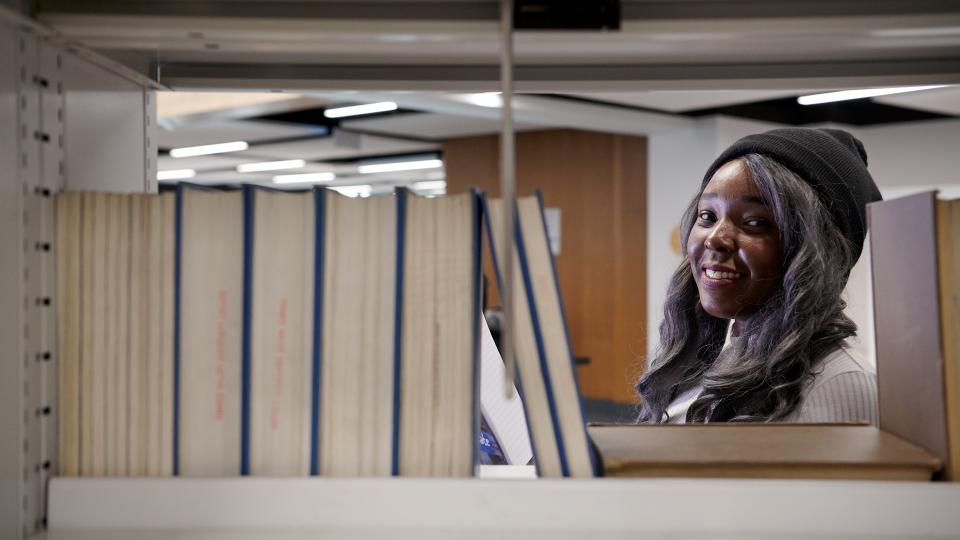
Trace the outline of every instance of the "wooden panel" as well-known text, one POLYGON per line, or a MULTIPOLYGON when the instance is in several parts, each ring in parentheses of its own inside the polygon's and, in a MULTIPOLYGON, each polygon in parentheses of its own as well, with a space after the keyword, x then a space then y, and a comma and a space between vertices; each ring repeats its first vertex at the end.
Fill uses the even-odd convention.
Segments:
POLYGON ((902 198, 870 204, 868 210, 870 229, 874 310, 877 345, 877 374, 880 428, 927 449, 945 462, 948 458, 943 370, 939 314, 936 239, 935 192, 927 192, 902 198))
POLYGON ((925 450, 895 436, 869 425, 831 424, 712 423, 708 424, 614 425, 597 425, 589 427, 589 433, 601 456, 607 476, 765 478, 854 479, 928 481, 941 465, 941 461, 925 450))
MULTIPOLYGON (((591 363, 577 368, 584 396, 626 402, 635 401, 632 385, 639 373, 645 351, 646 279, 646 138, 572 130, 550 130, 517 134, 517 194, 526 195, 537 189, 542 190, 545 206, 561 208, 561 252, 557 259, 557 268, 575 356, 589 358, 591 363)), ((448 192, 456 193, 476 185, 493 197, 499 194, 499 144, 497 135, 446 140, 443 146, 448 192)), ((493 274, 488 265, 487 277, 493 284, 493 274)), ((488 298, 493 305, 499 301, 492 293, 488 298)))

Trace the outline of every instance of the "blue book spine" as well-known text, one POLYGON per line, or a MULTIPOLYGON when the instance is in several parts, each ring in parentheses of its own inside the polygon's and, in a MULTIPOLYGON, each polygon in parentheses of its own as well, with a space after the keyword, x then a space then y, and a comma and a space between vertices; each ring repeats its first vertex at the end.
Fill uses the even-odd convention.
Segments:
POLYGON ((535 341, 554 432, 560 462, 562 475, 566 477, 570 476, 566 452, 557 411, 556 403, 552 387, 549 367, 547 362, 546 353, 541 330, 535 296, 529 269, 526 250, 522 235, 517 208, 514 204, 515 220, 516 225, 515 232, 515 239, 517 246, 518 258, 527 299, 535 341))
POLYGON ((251 356, 253 277, 255 203, 256 189, 249 185, 245 185, 243 189, 243 282, 241 356, 241 419, 240 475, 250 475, 250 442, 251 438, 250 427, 251 402, 250 398, 251 372, 251 356))
POLYGON ((319 475, 320 404, 322 377, 323 315, 325 227, 326 190, 318 187, 314 192, 315 218, 314 290, 312 369, 311 409, 310 470, 310 475, 319 475))
POLYGON ((179 440, 180 406, 179 392, 180 384, 180 336, 181 324, 180 309, 181 303, 182 229, 183 201, 185 185, 181 183, 177 187, 175 209, 175 247, 174 276, 174 335, 173 354, 174 358, 173 373, 173 428, 172 440, 173 448, 172 456, 173 462, 172 467, 174 476, 179 476, 179 440))
POLYGON ((395 194, 396 204, 396 263, 394 341, 393 424, 391 471, 393 476, 399 476, 400 472, 399 454, 400 450, 400 423, 402 399, 401 392, 402 354, 404 267, 406 214, 408 191, 403 189, 398 189, 395 194))
MULTIPOLYGON (((472 279, 474 294, 472 340, 472 349, 473 397, 472 401, 473 405, 472 416, 474 427, 472 431, 474 441, 478 440, 480 433, 480 414, 479 410, 480 380, 480 363, 479 359, 480 339, 479 329, 482 306, 481 268, 482 246, 481 230, 482 226, 481 196, 477 190, 471 188, 472 234, 471 232, 473 257, 472 266, 472 279)), ((473 443, 472 463, 478 464, 480 459, 478 445, 473 443)))
POLYGON ((484 227, 490 248, 494 271, 498 289, 502 293, 504 289, 504 279, 497 253, 491 220, 492 218, 489 208, 488 200, 486 194, 482 193, 480 197, 480 202, 484 227))

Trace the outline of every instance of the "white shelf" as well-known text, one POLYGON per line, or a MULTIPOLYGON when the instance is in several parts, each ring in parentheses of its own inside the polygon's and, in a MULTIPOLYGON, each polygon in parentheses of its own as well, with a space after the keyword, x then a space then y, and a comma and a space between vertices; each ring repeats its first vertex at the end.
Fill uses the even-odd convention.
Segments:
POLYGON ((781 480, 614 479, 550 480, 259 478, 222 479, 102 479, 54 478, 50 485, 49 529, 46 539, 129 538, 136 540, 279 538, 369 538, 389 535, 393 538, 490 538, 513 537, 557 539, 590 536, 592 540, 603 538, 955 538, 960 536, 960 484, 781 480))

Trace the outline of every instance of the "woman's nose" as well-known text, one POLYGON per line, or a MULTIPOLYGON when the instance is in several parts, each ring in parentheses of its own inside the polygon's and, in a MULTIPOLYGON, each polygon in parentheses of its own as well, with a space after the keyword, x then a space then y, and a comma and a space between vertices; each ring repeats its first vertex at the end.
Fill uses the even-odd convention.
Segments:
POLYGON ((735 237, 732 225, 725 218, 714 225, 706 239, 705 246, 711 250, 721 252, 730 252, 735 250, 735 237))

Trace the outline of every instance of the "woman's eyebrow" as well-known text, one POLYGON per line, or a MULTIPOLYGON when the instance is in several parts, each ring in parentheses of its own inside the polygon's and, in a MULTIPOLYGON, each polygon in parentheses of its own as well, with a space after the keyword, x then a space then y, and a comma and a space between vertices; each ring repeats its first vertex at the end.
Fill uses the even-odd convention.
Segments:
MULTIPOLYGON (((756 204, 766 205, 765 201, 759 197, 755 196, 743 196, 738 198, 739 201, 747 203, 756 204)), ((706 192, 701 195, 701 199, 715 199, 720 196, 715 192, 706 192)))

